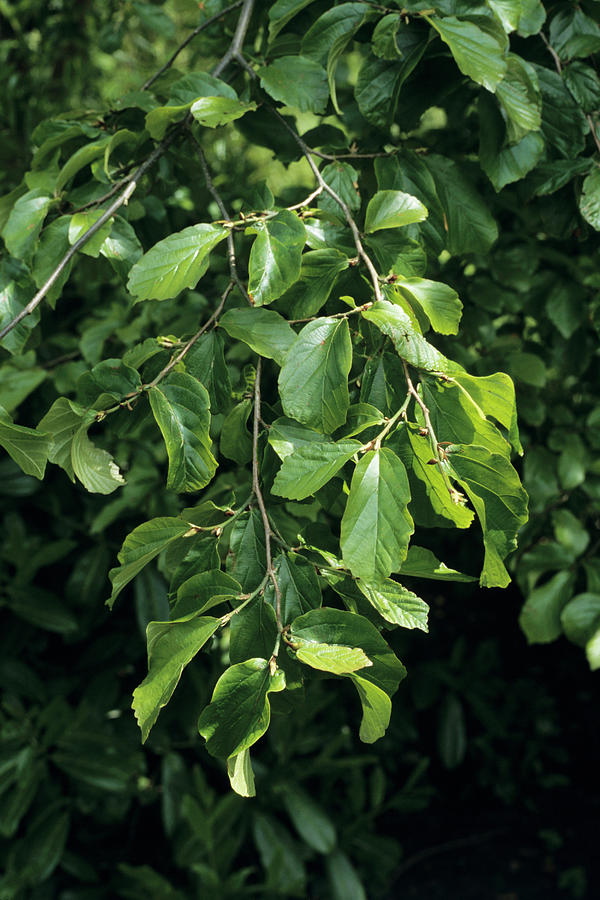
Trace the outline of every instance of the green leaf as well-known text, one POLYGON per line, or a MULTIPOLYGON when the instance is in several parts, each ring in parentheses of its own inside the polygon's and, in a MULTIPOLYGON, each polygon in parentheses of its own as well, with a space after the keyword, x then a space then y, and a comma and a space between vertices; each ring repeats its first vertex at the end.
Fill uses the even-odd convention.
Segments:
POLYGON ((498 236, 498 227, 489 210, 489 206, 466 177, 457 163, 445 157, 430 154, 423 161, 434 177, 438 197, 444 211, 447 234, 447 249, 453 255, 461 255, 469 252, 486 254, 498 236))
POLYGON ((455 290, 443 283, 421 278, 399 278, 394 283, 394 287, 414 306, 428 318, 434 330, 443 334, 457 334, 463 306, 455 290))
MULTIPOLYGON (((56 268, 70 248, 70 244, 68 236, 71 219, 71 216, 60 216, 44 228, 32 264, 32 273, 37 289, 41 288, 56 268)), ((73 263, 72 259, 65 267, 46 295, 47 302, 53 307, 70 275, 73 263)))
POLYGON ((112 593, 108 603, 111 608, 121 591, 148 563, 173 542, 190 532, 190 525, 181 519, 172 517, 159 517, 148 521, 135 528, 125 539, 118 556, 120 565, 109 572, 109 577, 112 583, 112 593))
POLYGON ((300 424, 291 418, 280 417, 270 426, 268 440, 280 459, 284 459, 296 450, 313 443, 321 444, 325 442, 332 443, 332 439, 321 433, 300 424))
POLYGON ((397 33, 402 24, 402 19, 399 13, 393 13, 383 16, 376 25, 372 35, 371 48, 375 56, 385 59, 395 59, 402 54, 396 39, 397 33))
POLYGON ((303 254, 299 279, 288 289, 282 297, 280 302, 292 318, 307 318, 317 314, 329 297, 339 274, 350 266, 347 254, 333 248, 313 250, 303 254))
POLYGON ((455 768, 463 761, 466 751, 467 743, 464 711, 462 703, 454 694, 448 693, 444 699, 439 714, 437 739, 439 753, 444 766, 449 769, 455 768))
POLYGON ((510 143, 516 143, 532 131, 537 131, 541 125, 542 99, 540 93, 535 69, 520 57, 510 53, 507 58, 507 70, 505 76, 496 89, 496 95, 507 118, 507 135, 510 143))
POLYGON ((450 457, 451 465, 474 507, 482 527, 485 549, 485 558, 480 580, 481 587, 504 587, 511 581, 503 562, 504 558, 517 547, 516 536, 520 528, 527 520, 527 496, 514 469, 505 457, 478 446, 453 446, 450 457))
POLYGON ((600 626, 600 594, 592 593, 581 593, 572 598, 563 609, 561 615, 561 626, 568 639, 577 645, 585 647, 595 634, 600 626))
MULTIPOLYGON (((72 245, 89 231, 89 230, 103 214, 104 210, 90 210, 84 212, 78 213, 72 216, 69 224, 68 235, 69 244, 72 245)), ((81 247, 81 252, 92 257, 97 258, 105 241, 109 237, 113 224, 113 220, 109 220, 103 224, 99 230, 81 247)))
POLYGON ((63 397, 56 400, 37 426, 38 431, 48 434, 51 438, 51 444, 48 454, 49 461, 58 465, 65 470, 70 479, 74 482, 74 473, 71 458, 71 449, 74 436, 80 428, 85 412, 84 408, 63 397))
POLYGON ((588 64, 580 62, 572 62, 563 71, 563 78, 570 92, 585 113, 589 113, 600 107, 600 79, 595 71, 588 64))
POLYGON ((342 675, 356 671, 372 664, 362 649, 346 647, 345 645, 303 642, 299 643, 296 641, 294 645, 297 649, 296 653, 297 659, 312 668, 338 675, 342 675))
POLYGON ((513 144, 505 145, 505 124, 500 112, 495 106, 493 100, 486 95, 481 95, 479 102, 480 133, 479 162, 497 192, 508 184, 519 180, 534 168, 544 154, 545 143, 541 134, 537 132, 530 132, 513 144))
POLYGON ((182 104, 172 105, 156 107, 148 112, 145 118, 145 124, 146 130, 155 141, 162 141, 168 128, 174 122, 181 121, 191 107, 193 101, 182 104))
POLYGON ((291 784, 285 784, 282 793, 282 800, 290 818, 298 834, 307 845, 319 853, 328 854, 334 849, 337 839, 335 828, 331 820, 322 809, 306 792, 291 784))
POLYGON ((104 155, 106 146, 111 139, 111 135, 106 135, 94 142, 80 147, 69 159, 62 168, 57 177, 54 190, 56 194, 60 193, 68 182, 81 170, 97 159, 104 155))
POLYGON ((272 493, 295 500, 301 500, 315 493, 336 475, 343 465, 357 453, 362 445, 356 441, 340 441, 324 443, 310 442, 286 456, 273 484, 272 493))
POLYGON ((422 221, 427 218, 428 212, 425 206, 415 197, 402 191, 388 190, 383 190, 377 192, 369 201, 366 212, 365 225, 365 232, 370 233, 383 229, 399 227, 422 221))
POLYGON ((349 403, 348 385, 347 381, 352 361, 352 351, 348 323, 346 318, 319 318, 307 324, 301 331, 289 351, 279 377, 279 390, 284 413, 304 424, 329 434, 345 422, 349 403))
POLYGON ((360 677, 374 684, 391 696, 395 693, 401 680, 406 676, 406 670, 375 627, 363 616, 350 612, 325 607, 310 611, 294 620, 291 625, 289 635, 291 642, 309 646, 334 644, 350 648, 360 648, 371 663, 360 671, 360 677))
POLYGON ((270 705, 268 697, 269 692, 281 692, 285 687, 285 675, 280 668, 271 675, 267 659, 255 658, 229 667, 218 680, 210 703, 201 714, 198 725, 200 734, 205 738, 207 750, 214 756, 228 758, 250 748, 267 731, 270 721, 270 705))
POLYGON ((207 271, 210 251, 227 236, 227 229, 221 226, 202 223, 184 229, 171 235, 154 245, 131 269, 127 286, 137 302, 147 299, 164 300, 175 296, 186 288, 194 288, 201 277, 207 271))
MULTIPOLYGON (((275 568, 278 585, 281 596, 281 618, 284 626, 291 623, 295 618, 309 611, 320 607, 322 601, 320 585, 314 567, 301 559, 290 554, 281 553, 275 561, 275 568)), ((276 604, 275 592, 272 583, 268 583, 265 593, 265 598, 275 610, 276 604)))
POLYGON ((397 582, 391 579, 386 579, 382 582, 373 585, 358 578, 357 585, 374 609, 387 621, 405 628, 411 629, 415 628, 427 632, 429 627, 427 623, 429 606, 415 594, 397 582))
POLYGON ((250 592, 256 589, 263 580, 266 569, 265 542, 264 527, 260 513, 256 508, 237 517, 232 527, 230 538, 230 552, 227 558, 229 570, 240 583, 244 592, 250 592))
POLYGON ((92 493, 109 494, 124 484, 125 481, 111 455, 106 451, 94 445, 88 436, 88 430, 93 422, 93 421, 84 421, 73 437, 71 445, 71 462, 74 474, 82 483, 86 490, 92 493))
POLYGON ((128 221, 120 217, 115 217, 109 234, 104 241, 100 249, 101 255, 108 259, 119 276, 125 281, 132 266, 139 260, 143 253, 142 247, 135 231, 128 221))
POLYGON ((519 439, 514 385, 511 378, 507 374, 500 372, 491 375, 478 377, 462 372, 453 375, 451 379, 467 392, 472 402, 480 408, 485 416, 492 417, 507 429, 510 441, 515 450, 522 455, 523 451, 519 439))
MULTIPOLYGON (((358 171, 348 163, 337 161, 324 166, 321 172, 323 179, 349 208, 350 210, 357 211, 360 207, 360 196, 358 190, 358 171)), ((325 191, 319 198, 319 207, 342 224, 346 224, 344 213, 338 202, 325 191)))
POLYGON ((314 0, 277 0, 270 7, 268 12, 269 22, 269 40, 272 42, 277 35, 287 24, 287 23, 314 0))
POLYGON ((303 223, 293 211, 281 210, 273 217, 252 226, 250 230, 258 233, 250 253, 248 290, 255 305, 260 306, 272 302, 282 295, 300 276, 302 249, 306 240, 306 233, 303 223))
POLYGON ((232 390, 229 372, 224 356, 224 345, 223 336, 213 329, 201 337, 191 348, 186 355, 185 360, 186 371, 205 386, 208 391, 210 399, 210 408, 213 413, 221 412, 227 409, 230 403, 232 390))
POLYGON ((233 407, 222 424, 219 445, 221 454, 226 457, 235 461, 240 465, 244 465, 252 459, 252 439, 247 428, 247 422, 253 407, 253 400, 245 399, 233 407))
POLYGON ((273 359, 281 366, 284 362, 288 351, 296 338, 296 334, 286 320, 280 315, 274 311, 260 308, 256 309, 240 308, 227 311, 219 320, 219 325, 234 339, 243 341, 261 356, 273 359))
POLYGON ((11 413, 47 378, 47 372, 42 368, 35 366, 24 369, 19 369, 9 364, 0 367, 0 396, 3 402, 3 407, 6 412, 11 413))
POLYGON ((174 372, 158 386, 151 388, 148 393, 153 414, 165 440, 169 461, 167 488, 178 492, 199 490, 209 483, 216 471, 217 464, 211 452, 211 439, 209 434, 210 418, 210 400, 207 390, 190 374, 174 372))
POLYGON ((454 569, 450 568, 444 563, 439 561, 431 551, 425 548, 412 545, 409 549, 407 556, 400 569, 400 575, 444 581, 470 582, 477 581, 475 577, 463 574, 454 569))
POLYGON ((33 254, 45 218, 53 201, 51 196, 40 188, 29 191, 18 198, 2 231, 2 235, 7 249, 11 256, 18 258, 28 258, 33 254))
POLYGON ((502 23, 504 30, 508 33, 514 31, 518 28, 522 12, 522 0, 488 0, 487 4, 496 14, 502 23))
POLYGON ((239 795, 245 797, 251 797, 256 796, 254 773, 252 767, 249 750, 245 750, 235 756, 230 757, 227 762, 227 767, 231 788, 239 795))
POLYGON ((567 159, 571 160, 584 150, 585 138, 589 128, 586 118, 566 87, 560 75, 542 66, 535 66, 542 98, 542 121, 541 130, 547 142, 556 148, 559 154, 567 159))
POLYGON ((302 38, 302 52, 304 56, 309 57, 318 63, 324 64, 336 46, 344 40, 342 50, 370 11, 369 4, 362 2, 347 2, 327 10, 316 19, 302 38))
POLYGON ((553 48, 563 60, 586 57, 600 50, 600 28, 596 21, 588 16, 579 8, 571 8, 567 9, 559 9, 550 24, 550 42, 553 48))
POLYGON ((519 624, 525 635, 529 644, 536 643, 548 643, 557 639, 562 634, 561 617, 561 612, 573 595, 574 579, 573 573, 569 571, 560 571, 541 586, 534 589, 527 598, 519 617, 519 624))
POLYGON ((579 208, 582 216, 596 231, 600 231, 600 169, 595 166, 583 182, 582 191, 579 203, 579 208))
POLYGON ((33 429, 13 424, 10 417, 4 408, 0 406, 0 444, 25 473, 41 480, 44 476, 47 461, 51 448, 51 440, 50 436, 33 429))
POLYGON ((391 449, 384 448, 365 453, 358 464, 353 476, 348 499, 342 520, 340 542, 345 563, 355 576, 374 582, 382 581, 392 572, 397 571, 406 557, 409 541, 414 529, 412 519, 407 508, 410 498, 410 491, 405 468, 401 461, 391 449))
POLYGON ((318 114, 324 114, 329 97, 327 74, 324 68, 313 60, 303 56, 284 56, 275 60, 267 66, 257 70, 261 86, 271 97, 287 106, 295 107, 302 112, 309 111, 318 114))
POLYGON ((423 399, 430 412, 432 422, 438 441, 456 444, 476 444, 485 447, 491 452, 510 457, 510 446, 495 426, 487 420, 478 405, 472 402, 470 395, 457 384, 440 383, 427 380, 422 382, 422 391, 423 399))
MULTIPOLYGON (((390 721, 392 708, 391 700, 387 693, 380 687, 354 673, 349 676, 354 684, 359 696, 362 708, 362 717, 359 734, 360 740, 366 743, 373 743, 384 736, 390 721)), ((349 895, 343 894, 339 897, 344 899, 349 895)))
POLYGON ((171 611, 171 619, 179 619, 191 615, 200 615, 226 600, 238 597, 241 593, 241 584, 218 568, 194 574, 178 586, 176 600, 171 611))
POLYGON ((445 357, 416 330, 413 322, 408 314, 398 306, 385 300, 374 302, 373 306, 362 313, 363 317, 369 321, 373 322, 382 333, 390 337, 399 356, 415 367, 429 371, 448 373, 453 373, 461 368, 458 364, 452 362, 445 357))
POLYGON ((223 97, 201 97, 192 104, 190 111, 194 119, 202 126, 213 128, 227 124, 240 118, 248 112, 258 109, 256 103, 252 102, 247 103, 234 99, 223 97))
POLYGON ((169 104, 185 104, 189 106, 200 97, 223 97, 231 99, 237 99, 236 91, 231 86, 221 79, 207 72, 201 71, 199 72, 191 72, 172 83, 170 87, 169 104))
POLYGON ((169 701, 180 679, 183 669, 214 634, 220 624, 220 619, 211 617, 196 617, 191 619, 166 622, 150 622, 147 628, 148 662, 148 674, 142 683, 134 690, 132 707, 142 733, 142 742, 146 741, 150 731, 157 719, 160 711, 169 701))
POLYGON ((488 33, 483 31, 472 22, 460 20, 453 16, 442 18, 423 16, 437 31, 444 42, 448 45, 458 67, 467 76, 493 93, 506 74, 507 66, 502 53, 502 46, 488 33))
POLYGON ((245 606, 231 619, 230 630, 229 660, 231 664, 242 662, 253 657, 255 653, 260 653, 267 659, 271 657, 277 640, 277 624, 274 607, 260 594, 245 606))

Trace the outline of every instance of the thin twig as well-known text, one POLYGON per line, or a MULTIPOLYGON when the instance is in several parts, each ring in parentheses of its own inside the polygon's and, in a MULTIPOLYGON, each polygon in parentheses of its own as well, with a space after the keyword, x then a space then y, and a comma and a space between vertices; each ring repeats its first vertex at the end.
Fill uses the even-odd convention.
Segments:
POLYGON ((292 211, 308 206, 312 201, 322 193, 323 188, 320 184, 318 187, 301 202, 288 207, 287 206, 287 210, 292 211))
POLYGON ((260 485, 258 461, 258 447, 259 425, 261 409, 261 378, 262 360, 259 356, 256 372, 254 388, 253 444, 252 451, 252 489, 258 505, 263 523, 266 553, 266 572, 272 582, 276 599, 276 617, 278 634, 282 634, 283 628, 281 613, 281 593, 272 561, 271 544, 272 532, 260 485))
POLYGON ((540 36, 546 46, 554 61, 557 72, 560 74, 562 73, 562 66, 560 58, 557 53, 554 49, 550 44, 545 34, 541 30, 540 36))
POLYGON ((236 2, 210 17, 195 28, 179 46, 165 64, 141 86, 140 90, 146 90, 166 71, 171 67, 177 57, 182 51, 194 38, 211 25, 221 19, 230 12, 242 6, 243 0, 238 0, 236 2))
POLYGON ((338 154, 330 154, 313 148, 309 148, 311 154, 325 160, 331 161, 361 159, 387 158, 395 155, 399 152, 401 148, 395 148, 390 151, 381 151, 369 153, 357 153, 350 152, 338 154))
MULTIPOLYGON (((361 313, 370 308, 373 304, 371 301, 348 310, 332 314, 327 318, 346 318, 357 313, 361 313)), ((289 324, 298 324, 313 321, 320 317, 316 315, 310 317, 295 319, 288 319, 289 324)))

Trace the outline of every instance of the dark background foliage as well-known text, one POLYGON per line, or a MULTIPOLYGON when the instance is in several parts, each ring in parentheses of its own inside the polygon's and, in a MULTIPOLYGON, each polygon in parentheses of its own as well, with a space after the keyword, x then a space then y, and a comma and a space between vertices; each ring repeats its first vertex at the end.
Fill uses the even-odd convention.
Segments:
MULTIPOLYGON (((457 583, 418 589, 432 607, 430 634, 395 631, 389 640, 410 671, 395 699, 391 726, 384 738, 368 748, 357 740, 358 703, 346 684, 310 683, 308 703, 292 713, 279 695, 273 702, 273 723, 255 765, 258 796, 247 801, 231 793, 223 766, 207 755, 197 734, 197 719, 220 670, 219 654, 194 660, 144 748, 130 708, 131 692, 146 674, 144 626, 165 600, 160 572, 146 571, 111 614, 106 610, 107 574, 125 535, 144 518, 177 513, 176 498, 162 489, 164 460, 138 424, 114 426, 120 457, 129 461, 129 485, 108 501, 69 483, 60 469, 51 467, 43 484, 24 474, 4 455, 0 461, 2 535, 0 574, 5 590, 1 632, 0 867, 14 874, 0 882, 0 897, 69 900, 260 896, 361 897, 356 872, 372 898, 581 898, 597 896, 600 884, 592 866, 599 809, 596 681, 580 649, 565 640, 529 647, 517 623, 524 598, 559 571, 571 571, 576 591, 598 591, 598 500, 600 496, 598 388, 597 234, 577 213, 581 179, 540 196, 538 171, 497 193, 478 166, 480 109, 447 54, 430 54, 410 92, 402 94, 391 128, 374 129, 348 101, 350 127, 359 145, 367 148, 409 132, 430 150, 462 159, 500 225, 500 238, 488 255, 441 260, 437 276, 457 288, 465 306, 460 336, 441 347, 478 374, 507 370, 515 379, 525 456, 522 471, 532 513, 510 567, 515 581, 503 592, 457 583), (303 827, 314 831, 334 823, 339 851, 325 858, 304 840, 303 827), (436 84, 436 110, 427 114, 430 84, 436 84), (306 796, 317 805, 298 815, 306 796)), ((0 119, 0 177, 4 194, 21 182, 36 124, 59 110, 103 110, 154 72, 197 22, 197 4, 180 0, 161 4, 9 1, 0 4, 0 65, 6 76, 0 119)), ((37 385, 19 406, 19 424, 37 423, 55 398, 101 358, 151 334, 188 333, 226 276, 215 263, 210 287, 188 292, 179 306, 123 314, 121 284, 107 281, 96 260, 85 258, 75 270, 56 312, 26 347, 36 357, 37 385)), ((261 129, 211 139, 217 180, 243 204, 250 165, 294 203, 311 180, 284 141, 275 156, 261 145, 261 129)), ((184 150, 159 164, 138 230, 145 247, 193 221, 211 202, 195 160, 184 150)), ((461 570, 474 570, 471 536, 430 531, 420 541, 461 570)), ((207 67, 222 51, 221 25, 184 51, 179 72, 207 67)), ((555 66, 541 38, 515 38, 515 50, 550 71, 555 66)), ((338 78, 340 103, 357 63, 352 58, 338 78)), ((546 4, 550 23, 570 4, 546 4)), ((232 358, 242 391, 245 357, 232 358)), ((373 177, 364 169, 360 189, 376 191, 373 177)), ((582 6, 597 19, 593 2, 582 6)))

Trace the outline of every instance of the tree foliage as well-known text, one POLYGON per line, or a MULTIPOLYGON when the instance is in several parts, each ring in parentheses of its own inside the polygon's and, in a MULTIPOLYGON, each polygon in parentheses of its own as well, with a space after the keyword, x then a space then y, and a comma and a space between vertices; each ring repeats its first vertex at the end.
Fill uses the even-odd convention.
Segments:
MULTIPOLYGON (((211 655, 215 678, 195 711, 207 752, 221 760, 236 793, 256 793, 251 753, 269 728, 272 707, 299 717, 311 685, 353 685, 360 740, 371 744, 385 734, 405 668, 391 646, 394 628, 427 630, 427 603, 418 596, 432 580, 479 580, 481 587, 507 587, 513 570, 526 599, 520 622, 529 642, 552 641, 562 633, 585 648, 592 669, 600 666, 600 566, 589 536, 599 484, 594 458, 600 434, 593 375, 597 320, 594 230, 600 230, 597 121, 600 87, 591 59, 600 42, 595 4, 555 12, 536 2, 345 3, 340 2, 206 3, 192 37, 159 71, 100 108, 64 111, 35 124, 27 171, 0 201, 2 257, 0 299, 2 489, 7 497, 34 496, 56 522, 75 511, 76 523, 43 550, 37 568, 60 559, 73 566, 65 597, 38 587, 26 557, 7 594, 9 609, 27 622, 66 637, 94 626, 102 594, 134 601, 147 638, 148 673, 133 692, 133 709, 145 740, 197 654, 211 655), (532 513, 513 458, 522 453, 516 406, 525 429, 524 477, 532 513), (469 572, 451 559, 466 543, 469 572)), ((326 814, 293 790, 285 799, 300 835, 329 859, 333 885, 357 882, 348 860, 335 846, 326 814)), ((59 806, 51 823, 46 868, 20 869, 18 851, 9 859, 3 887, 10 897, 43 880, 59 858, 69 824, 59 806)), ((275 874, 292 853, 280 839, 279 857, 269 858, 274 823, 259 817, 254 836, 274 891, 302 893, 303 869, 291 861, 283 889, 275 874)), ((129 21, 108 20, 103 40, 119 42, 136 21, 168 41, 176 28, 165 6, 133 3, 129 21)), ((11 835, 31 804, 42 769, 21 784, 15 760, 8 783, 19 785, 3 830, 11 835)))

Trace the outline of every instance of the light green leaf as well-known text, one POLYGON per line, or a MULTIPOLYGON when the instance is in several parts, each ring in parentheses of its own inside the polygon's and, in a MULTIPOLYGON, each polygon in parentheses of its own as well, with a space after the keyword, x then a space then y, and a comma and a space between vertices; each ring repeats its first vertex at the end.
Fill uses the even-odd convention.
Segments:
POLYGON ((252 767, 249 750, 245 750, 235 756, 230 757, 227 762, 228 775, 232 790, 239 795, 245 797, 251 797, 256 796, 254 773, 252 767))
POLYGON ((70 479, 74 482, 74 473, 71 458, 71 449, 73 438, 80 428, 85 412, 84 408, 63 397, 56 400, 37 426, 38 430, 51 436, 51 444, 48 455, 49 461, 58 465, 65 470, 70 479))
POLYGON ((283 365, 285 358, 290 347, 296 339, 296 334, 286 320, 280 315, 274 311, 261 308, 256 309, 240 308, 227 311, 219 320, 219 324, 232 338, 243 341, 261 356, 274 359, 279 365, 283 365))
POLYGON ((372 51, 375 56, 385 59, 395 59, 402 54, 397 42, 396 36, 399 29, 403 23, 400 13, 392 13, 382 17, 375 27, 372 37, 371 44, 372 51))
POLYGON ((190 105, 200 97, 225 97, 231 99, 237 99, 236 91, 227 82, 204 71, 191 72, 172 83, 170 87, 169 104, 186 104, 190 105))
POLYGON ((148 393, 153 414, 165 440, 169 461, 167 488, 178 492, 199 490, 208 484, 214 475, 218 465, 211 452, 211 439, 209 434, 210 418, 210 398, 204 386, 189 374, 174 372, 158 386, 151 388, 148 393))
POLYGON ((461 372, 453 375, 452 380, 468 393, 470 398, 482 411, 484 415, 495 419, 507 429, 510 441, 515 450, 522 455, 523 451, 520 443, 517 423, 516 402, 514 385, 510 376, 502 372, 495 373, 491 375, 478 377, 461 372))
POLYGON ((448 374, 460 371, 461 367, 446 358, 416 330, 413 322, 408 314, 402 308, 385 300, 374 302, 372 307, 362 313, 364 318, 374 323, 382 333, 390 337, 399 356, 415 367, 429 371, 442 372, 448 374))
POLYGON ((560 571, 541 586, 534 589, 528 596, 519 616, 519 624, 525 635, 529 644, 536 643, 548 643, 557 639, 562 634, 561 617, 561 612, 573 595, 574 579, 573 573, 569 571, 560 571))
MULTIPOLYGON (((360 740, 366 743, 373 743, 384 736, 390 721, 392 708, 391 700, 387 693, 380 687, 356 674, 349 675, 356 688, 362 705, 362 719, 359 734, 360 740)), ((348 897, 344 893, 343 898, 348 897)))
POLYGON ((159 517, 148 521, 134 529, 126 538, 118 555, 120 565, 109 572, 109 577, 112 583, 112 594, 107 604, 111 607, 123 588, 154 558, 174 541, 186 535, 190 530, 189 524, 181 519, 172 517, 159 517))
POLYGON ((448 567, 445 563, 439 561, 431 551, 425 548, 410 545, 407 556, 400 569, 400 575, 444 581, 470 582, 477 581, 475 577, 463 574, 456 570, 448 567))
MULTIPOLYGON (((79 213, 72 216, 69 224, 68 233, 69 244, 73 245, 78 240, 85 235, 88 231, 105 212, 102 210, 91 210, 79 213)), ((101 227, 81 248, 81 252, 92 257, 97 258, 105 241, 109 237, 113 224, 112 219, 104 223, 101 227)))
POLYGON ((167 130, 171 123, 182 120, 194 101, 188 103, 156 107, 148 112, 145 118, 145 126, 148 133, 154 140, 159 141, 163 139, 167 130))
POLYGON ((413 278, 399 278, 394 282, 394 286, 413 306, 417 305, 417 310, 421 310, 429 320, 434 330, 443 334, 457 334, 463 306, 455 290, 443 283, 421 278, 411 277, 413 278))
POLYGON ((352 360, 352 351, 348 323, 346 318, 317 318, 303 328, 289 352, 279 376, 279 387, 281 401, 285 414, 310 427, 329 434, 345 422, 349 403, 348 386, 347 382, 352 360))
POLYGON ((487 0, 487 4, 496 14, 502 23, 503 27, 508 34, 514 31, 519 27, 519 23, 522 11, 522 0, 487 0))
POLYGON ((93 421, 84 421, 73 437, 71 445, 71 462, 74 474, 82 483, 86 490, 92 493, 109 494, 124 484, 125 481, 112 457, 107 451, 95 446, 89 438, 87 432, 93 421))
POLYGON ((546 19, 546 11, 541 0, 521 0, 521 13, 518 30, 520 36, 527 37, 539 33, 546 19))
POLYGON ((30 428, 14 425, 6 410, 0 406, 0 444, 25 473, 41 480, 44 476, 46 464, 51 448, 51 439, 49 435, 30 428))
POLYGON ((330 645, 334 644, 352 648, 360 648, 371 663, 360 670, 360 677, 376 685, 391 696, 395 693, 401 680, 407 675, 405 668, 392 651, 377 629, 364 617, 356 613, 326 607, 312 610, 292 621, 289 636, 291 643, 314 646, 318 644, 330 645))
POLYGON ((505 456, 493 453, 483 447, 454 445, 451 449, 450 461, 451 466, 472 503, 482 526, 485 549, 485 558, 480 580, 481 587, 504 587, 511 581, 503 562, 505 558, 517 545, 516 536, 520 528, 527 520, 527 496, 515 470, 505 456))
POLYGON ((309 111, 318 114, 324 114, 329 96, 327 73, 323 67, 310 58, 301 56, 285 56, 276 59, 267 66, 257 70, 261 86, 271 97, 287 106, 295 107, 302 112, 309 111))
POLYGON ((427 218, 428 212, 425 206, 415 197, 402 191, 390 190, 380 190, 369 201, 366 212, 365 225, 365 232, 370 233, 383 229, 399 227, 422 221, 427 218))
POLYGON ((356 441, 340 441, 335 443, 329 442, 324 443, 310 442, 286 456, 273 484, 272 493, 295 500, 301 500, 315 493, 336 475, 343 465, 357 453, 362 445, 356 441))
POLYGON ((507 58, 507 70, 505 76, 497 87, 496 95, 507 118, 507 135, 510 142, 515 143, 519 141, 527 134, 532 131, 537 131, 541 125, 542 98, 539 90, 538 81, 535 69, 520 57, 510 53, 507 58))
POLYGON ((592 639, 600 626, 600 594, 594 593, 581 593, 572 598, 563 609, 560 617, 563 631, 569 640, 583 647, 592 639))
POLYGON ((579 205, 580 212, 583 217, 596 231, 600 231, 600 168, 594 167, 591 172, 584 180, 579 205))
POLYGON ((190 111, 194 119, 202 126, 213 128, 227 124, 240 118, 248 112, 256 110, 257 106, 254 102, 245 103, 241 101, 223 97, 201 97, 192 104, 190 111))
POLYGON ((205 738, 207 750, 214 756, 228 758, 248 749, 267 731, 270 720, 270 705, 268 697, 269 692, 281 692, 285 687, 285 675, 281 669, 277 669, 274 674, 270 675, 269 662, 265 659, 255 658, 229 667, 218 680, 210 703, 201 714, 198 725, 200 734, 205 738))
POLYGON ((488 205, 464 174, 458 164, 447 158, 431 153, 423 161, 434 177, 437 194, 445 215, 445 223, 447 234, 447 249, 453 255, 461 255, 467 253, 487 253, 498 236, 498 227, 489 210, 488 205))
POLYGON ((175 296, 186 288, 194 288, 201 277, 207 271, 210 251, 227 236, 227 229, 221 226, 202 223, 184 229, 171 235, 154 245, 131 269, 127 286, 137 302, 147 299, 164 300, 175 296))
POLYGON ((242 591, 241 586, 235 579, 218 569, 213 569, 195 574, 185 580, 178 588, 175 602, 171 611, 171 619, 179 619, 192 615, 200 615, 228 599, 239 597, 242 591))
POLYGON ((250 230, 256 232, 257 236, 250 252, 248 291, 256 306, 260 306, 272 302, 282 295, 300 276, 302 249, 306 240, 306 233, 303 223, 293 211, 281 210, 275 216, 253 226, 250 230))
POLYGON ((410 500, 410 491, 405 468, 401 461, 391 449, 384 448, 365 453, 355 470, 345 511, 342 519, 340 542, 345 563, 354 575, 370 582, 378 582, 399 569, 406 556, 409 541, 414 529, 412 520, 407 507, 410 500))
POLYGON ((296 639, 294 646, 298 648, 296 652, 297 659, 312 668, 338 675, 345 674, 356 671, 372 664, 362 649, 358 648, 351 648, 344 645, 303 642, 299 643, 296 639))
POLYGON ((405 628, 412 629, 416 628, 428 632, 428 621, 429 606, 415 594, 397 582, 391 579, 386 579, 382 582, 371 584, 358 578, 356 584, 375 610, 387 621, 405 628))
POLYGON ((220 619, 211 617, 196 617, 186 620, 163 622, 150 622, 147 628, 148 666, 148 674, 142 683, 134 690, 132 707, 142 733, 142 744, 146 741, 150 731, 157 719, 160 711, 169 701, 180 679, 183 669, 214 634, 220 624, 220 619))
POLYGON ((282 794, 282 800, 290 818, 298 834, 307 845, 319 853, 328 854, 334 849, 337 840, 335 827, 323 810, 306 792, 291 784, 285 784, 282 794))
POLYGON ((300 424, 294 420, 284 417, 280 417, 270 426, 268 440, 280 459, 284 459, 296 450, 313 443, 333 443, 330 437, 300 424))
POLYGON ((503 57, 501 45, 488 33, 483 31, 471 22, 460 20, 453 16, 448 16, 443 18, 423 16, 437 31, 444 42, 448 45, 458 67, 467 76, 493 93, 507 71, 507 65, 503 57))
POLYGON ((37 188, 29 191, 18 198, 2 231, 2 235, 7 249, 11 256, 18 258, 26 258, 31 256, 34 252, 43 223, 53 201, 51 196, 41 189, 37 188))

